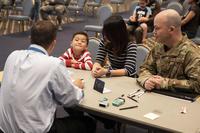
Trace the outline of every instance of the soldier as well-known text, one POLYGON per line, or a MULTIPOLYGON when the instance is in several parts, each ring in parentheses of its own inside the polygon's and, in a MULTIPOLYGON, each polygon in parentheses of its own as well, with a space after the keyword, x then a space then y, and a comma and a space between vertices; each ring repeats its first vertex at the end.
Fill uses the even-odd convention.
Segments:
POLYGON ((184 91, 200 93, 200 57, 199 48, 193 42, 188 39, 186 35, 182 35, 181 28, 181 17, 175 10, 169 9, 163 11, 156 15, 154 22, 154 33, 156 41, 161 44, 157 45, 152 49, 145 62, 141 67, 138 80, 139 84, 143 86, 146 90, 159 89, 184 89, 184 91))

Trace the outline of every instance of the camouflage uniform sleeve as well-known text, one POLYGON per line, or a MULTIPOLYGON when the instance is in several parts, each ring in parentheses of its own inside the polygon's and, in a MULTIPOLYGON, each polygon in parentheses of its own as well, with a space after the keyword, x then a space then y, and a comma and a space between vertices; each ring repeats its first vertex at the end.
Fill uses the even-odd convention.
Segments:
POLYGON ((156 74, 156 70, 155 55, 153 53, 154 50, 152 50, 147 57, 143 65, 141 67, 140 65, 139 78, 137 80, 140 85, 143 86, 144 86, 145 81, 151 77, 151 76, 156 74))
POLYGON ((185 69, 184 67, 184 72, 186 75, 186 79, 182 80, 174 79, 167 79, 167 77, 164 84, 163 82, 163 86, 164 86, 169 89, 177 88, 185 89, 189 91, 200 93, 200 56, 198 51, 194 51, 196 52, 188 52, 185 59, 184 63, 185 69))

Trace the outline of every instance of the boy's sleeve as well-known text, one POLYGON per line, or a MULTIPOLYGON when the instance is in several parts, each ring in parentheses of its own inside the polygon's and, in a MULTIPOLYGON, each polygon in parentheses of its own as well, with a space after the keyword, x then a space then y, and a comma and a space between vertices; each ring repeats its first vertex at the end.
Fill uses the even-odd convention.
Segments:
POLYGON ((152 9, 151 11, 150 7, 147 7, 147 17, 150 17, 152 14, 152 9))
POLYGON ((84 56, 83 61, 83 62, 75 64, 75 68, 78 69, 88 70, 92 70, 93 64, 92 60, 91 55, 89 52, 85 52, 83 56, 84 56))
POLYGON ((70 58, 69 50, 67 50, 64 54, 59 57, 59 59, 61 59, 65 64, 65 66, 70 67, 71 65, 71 56, 70 58))

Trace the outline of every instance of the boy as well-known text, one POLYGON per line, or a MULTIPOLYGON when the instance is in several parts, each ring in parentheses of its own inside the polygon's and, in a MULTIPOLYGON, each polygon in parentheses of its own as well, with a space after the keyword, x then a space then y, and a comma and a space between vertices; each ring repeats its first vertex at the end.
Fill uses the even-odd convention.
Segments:
POLYGON ((71 48, 67 49, 67 50, 62 56, 58 57, 65 62, 66 67, 72 67, 77 69, 90 70, 92 69, 93 65, 92 61, 91 56, 88 50, 87 50, 89 38, 87 34, 88 33, 82 32, 77 32, 72 36, 71 48))
MULTIPOLYGON (((148 22, 149 18, 152 13, 151 14, 151 10, 150 8, 146 6, 148 2, 146 1, 148 0, 139 0, 139 5, 137 6, 136 7, 134 11, 132 17, 131 15, 128 22, 127 23, 129 27, 130 25, 131 29, 129 28, 127 28, 131 31, 129 32, 134 32, 141 29, 143 31, 142 40, 143 42, 147 35, 147 25, 146 23, 148 22)), ((137 35, 136 38, 137 40, 137 35)))

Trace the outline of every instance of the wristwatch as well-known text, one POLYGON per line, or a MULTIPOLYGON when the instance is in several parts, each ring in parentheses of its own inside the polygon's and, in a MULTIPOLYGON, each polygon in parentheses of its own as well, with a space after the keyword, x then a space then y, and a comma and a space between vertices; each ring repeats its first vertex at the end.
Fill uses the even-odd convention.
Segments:
POLYGON ((111 77, 111 69, 109 67, 108 70, 106 74, 106 77, 111 77))

